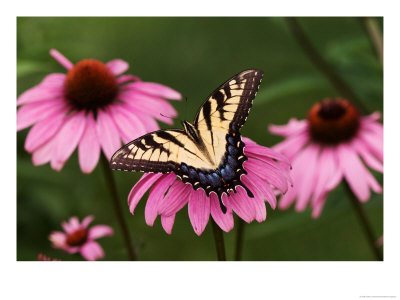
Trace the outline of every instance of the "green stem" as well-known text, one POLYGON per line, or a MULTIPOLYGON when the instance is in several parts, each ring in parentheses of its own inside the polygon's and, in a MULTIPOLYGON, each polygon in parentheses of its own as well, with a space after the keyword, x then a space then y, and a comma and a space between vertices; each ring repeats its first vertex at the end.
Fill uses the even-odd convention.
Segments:
POLYGON ((243 241, 245 222, 240 218, 238 218, 237 230, 236 235, 235 252, 234 256, 234 260, 237 261, 241 260, 243 245, 243 241))
POLYGON ((292 17, 286 19, 287 23, 292 34, 305 53, 320 72, 324 74, 334 87, 345 97, 357 105, 357 106, 363 114, 368 114, 369 110, 365 107, 363 103, 344 80, 339 76, 331 65, 327 63, 312 44, 299 24, 296 18, 292 17))
POLYGON ((128 256, 130 260, 136 260, 136 254, 132 244, 127 225, 124 219, 121 206, 119 199, 115 181, 114 177, 110 168, 109 163, 106 157, 102 153, 101 159, 107 184, 108 184, 113 205, 116 218, 118 222, 124 242, 128 256))
POLYGON ((211 221, 213 229, 214 239, 216 247, 217 255, 219 261, 226 261, 225 248, 224 244, 223 233, 221 229, 215 222, 211 217, 211 221))
POLYGON ((362 18, 361 19, 361 23, 367 35, 370 42, 371 46, 376 54, 381 63, 383 63, 383 41, 381 31, 379 27, 378 21, 374 18, 370 17, 364 17, 362 18))
POLYGON ((376 239, 374 236, 373 230, 371 224, 365 211, 362 205, 352 191, 350 187, 346 181, 344 181, 345 185, 345 186, 354 209, 358 217, 365 234, 368 241, 368 243, 376 259, 377 260, 381 261, 383 260, 383 256, 380 250, 378 245, 376 243, 376 239))

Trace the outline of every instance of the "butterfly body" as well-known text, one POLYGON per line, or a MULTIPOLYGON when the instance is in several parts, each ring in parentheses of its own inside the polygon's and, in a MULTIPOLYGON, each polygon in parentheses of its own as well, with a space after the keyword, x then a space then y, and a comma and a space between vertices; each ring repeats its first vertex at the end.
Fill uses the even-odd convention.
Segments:
POLYGON ((210 95, 200 108, 193 123, 182 121, 183 129, 160 130, 145 135, 129 143, 117 151, 113 156, 110 163, 110 167, 117 170, 151 172, 156 173, 167 173, 174 172, 184 183, 192 185, 195 190, 202 188, 208 196, 212 193, 218 195, 223 212, 227 211, 221 198, 224 193, 228 196, 231 191, 236 192, 236 187, 241 186, 246 190, 249 197, 253 197, 252 193, 241 181, 241 176, 246 174, 243 164, 247 159, 244 150, 245 145, 242 141, 239 130, 246 120, 251 106, 262 78, 263 72, 259 70, 246 70, 236 75, 223 84, 210 95))

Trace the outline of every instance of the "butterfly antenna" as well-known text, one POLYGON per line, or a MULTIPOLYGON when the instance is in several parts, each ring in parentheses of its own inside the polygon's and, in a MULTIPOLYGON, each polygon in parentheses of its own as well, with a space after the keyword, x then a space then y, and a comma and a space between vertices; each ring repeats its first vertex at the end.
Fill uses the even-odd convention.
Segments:
POLYGON ((185 95, 185 102, 186 102, 184 110, 184 116, 186 120, 187 118, 187 108, 188 104, 187 106, 188 102, 188 99, 185 95))

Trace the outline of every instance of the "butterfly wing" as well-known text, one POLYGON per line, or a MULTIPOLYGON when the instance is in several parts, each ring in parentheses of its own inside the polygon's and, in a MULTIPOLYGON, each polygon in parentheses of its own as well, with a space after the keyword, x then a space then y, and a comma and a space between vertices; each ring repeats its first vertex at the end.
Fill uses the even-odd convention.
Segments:
POLYGON ((194 141, 189 138, 185 131, 176 129, 170 130, 161 130, 149 133, 134 140, 124 146, 114 153, 111 159, 110 164, 111 169, 117 170, 159 173, 168 173, 177 170, 183 162, 188 165, 195 165, 199 168, 207 169, 211 167, 209 160, 205 157, 203 152, 198 148, 194 141))

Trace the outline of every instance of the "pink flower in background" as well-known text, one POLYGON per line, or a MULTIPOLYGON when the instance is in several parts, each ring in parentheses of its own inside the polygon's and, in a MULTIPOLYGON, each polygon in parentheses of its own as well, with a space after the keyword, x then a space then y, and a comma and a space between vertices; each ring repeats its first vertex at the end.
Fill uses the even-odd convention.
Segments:
POLYGON ((38 254, 38 259, 36 260, 41 261, 61 261, 58 259, 52 259, 49 257, 41 253, 38 254))
POLYGON ((52 168, 59 171, 78 146, 79 163, 83 173, 90 173, 96 167, 102 149, 108 160, 121 145, 121 140, 126 143, 148 132, 160 129, 155 119, 169 124, 173 123, 172 119, 161 116, 160 112, 169 117, 173 117, 177 115, 176 111, 166 99, 181 100, 181 95, 172 89, 161 84, 141 81, 138 77, 130 75, 120 75, 128 69, 128 63, 119 59, 113 60, 105 64, 95 59, 85 59, 74 65, 66 58, 56 50, 51 50, 50 54, 63 66, 68 70, 67 74, 55 73, 46 76, 41 83, 18 96, 17 131, 33 126, 27 136, 25 143, 25 150, 32 154, 33 165, 40 165, 50 162, 52 168))
POLYGON ((274 210, 276 206, 276 193, 286 193, 290 184, 290 178, 289 174, 290 164, 286 157, 258 144, 247 138, 241 138, 245 144, 244 152, 248 159, 243 165, 248 174, 241 177, 242 182, 248 187, 255 197, 251 199, 242 187, 237 187, 237 194, 231 192, 230 196, 223 195, 223 202, 227 209, 226 214, 222 212, 217 195, 211 193, 209 198, 202 189, 194 190, 190 184, 184 184, 174 173, 162 174, 145 173, 132 189, 128 197, 128 202, 132 215, 136 206, 148 189, 150 190, 145 209, 145 219, 148 226, 153 226, 156 216, 161 214, 161 223, 166 233, 171 234, 175 218, 175 214, 188 203, 188 212, 191 224, 197 235, 201 235, 207 225, 210 214, 222 230, 229 231, 234 227, 233 211, 245 221, 249 223, 254 220, 261 222, 266 219, 266 207, 264 201, 268 202, 274 210))
POLYGON ((71 217, 69 222, 62 222, 62 226, 65 232, 55 231, 50 234, 49 238, 53 247, 61 249, 71 254, 79 253, 87 260, 94 260, 104 258, 104 252, 102 248, 95 240, 102 237, 113 235, 113 230, 110 226, 104 225, 97 225, 87 228, 93 219, 93 216, 88 216, 83 219, 82 223, 79 223, 78 217, 71 217))
POLYGON ((284 141, 274 146, 273 149, 287 156, 292 163, 294 188, 281 198, 279 205, 279 209, 285 209, 295 202, 295 210, 300 211, 304 210, 309 203, 313 210, 312 215, 315 219, 321 214, 328 192, 332 190, 344 179, 349 185, 356 197, 363 203, 370 198, 370 189, 377 193, 382 193, 382 188, 370 172, 367 166, 379 172, 383 172, 383 126, 377 121, 381 118, 378 112, 365 117, 360 117, 355 107, 346 100, 340 99, 325 99, 312 107, 306 120, 291 119, 287 125, 280 126, 274 125, 269 126, 270 132, 286 137, 284 141))

